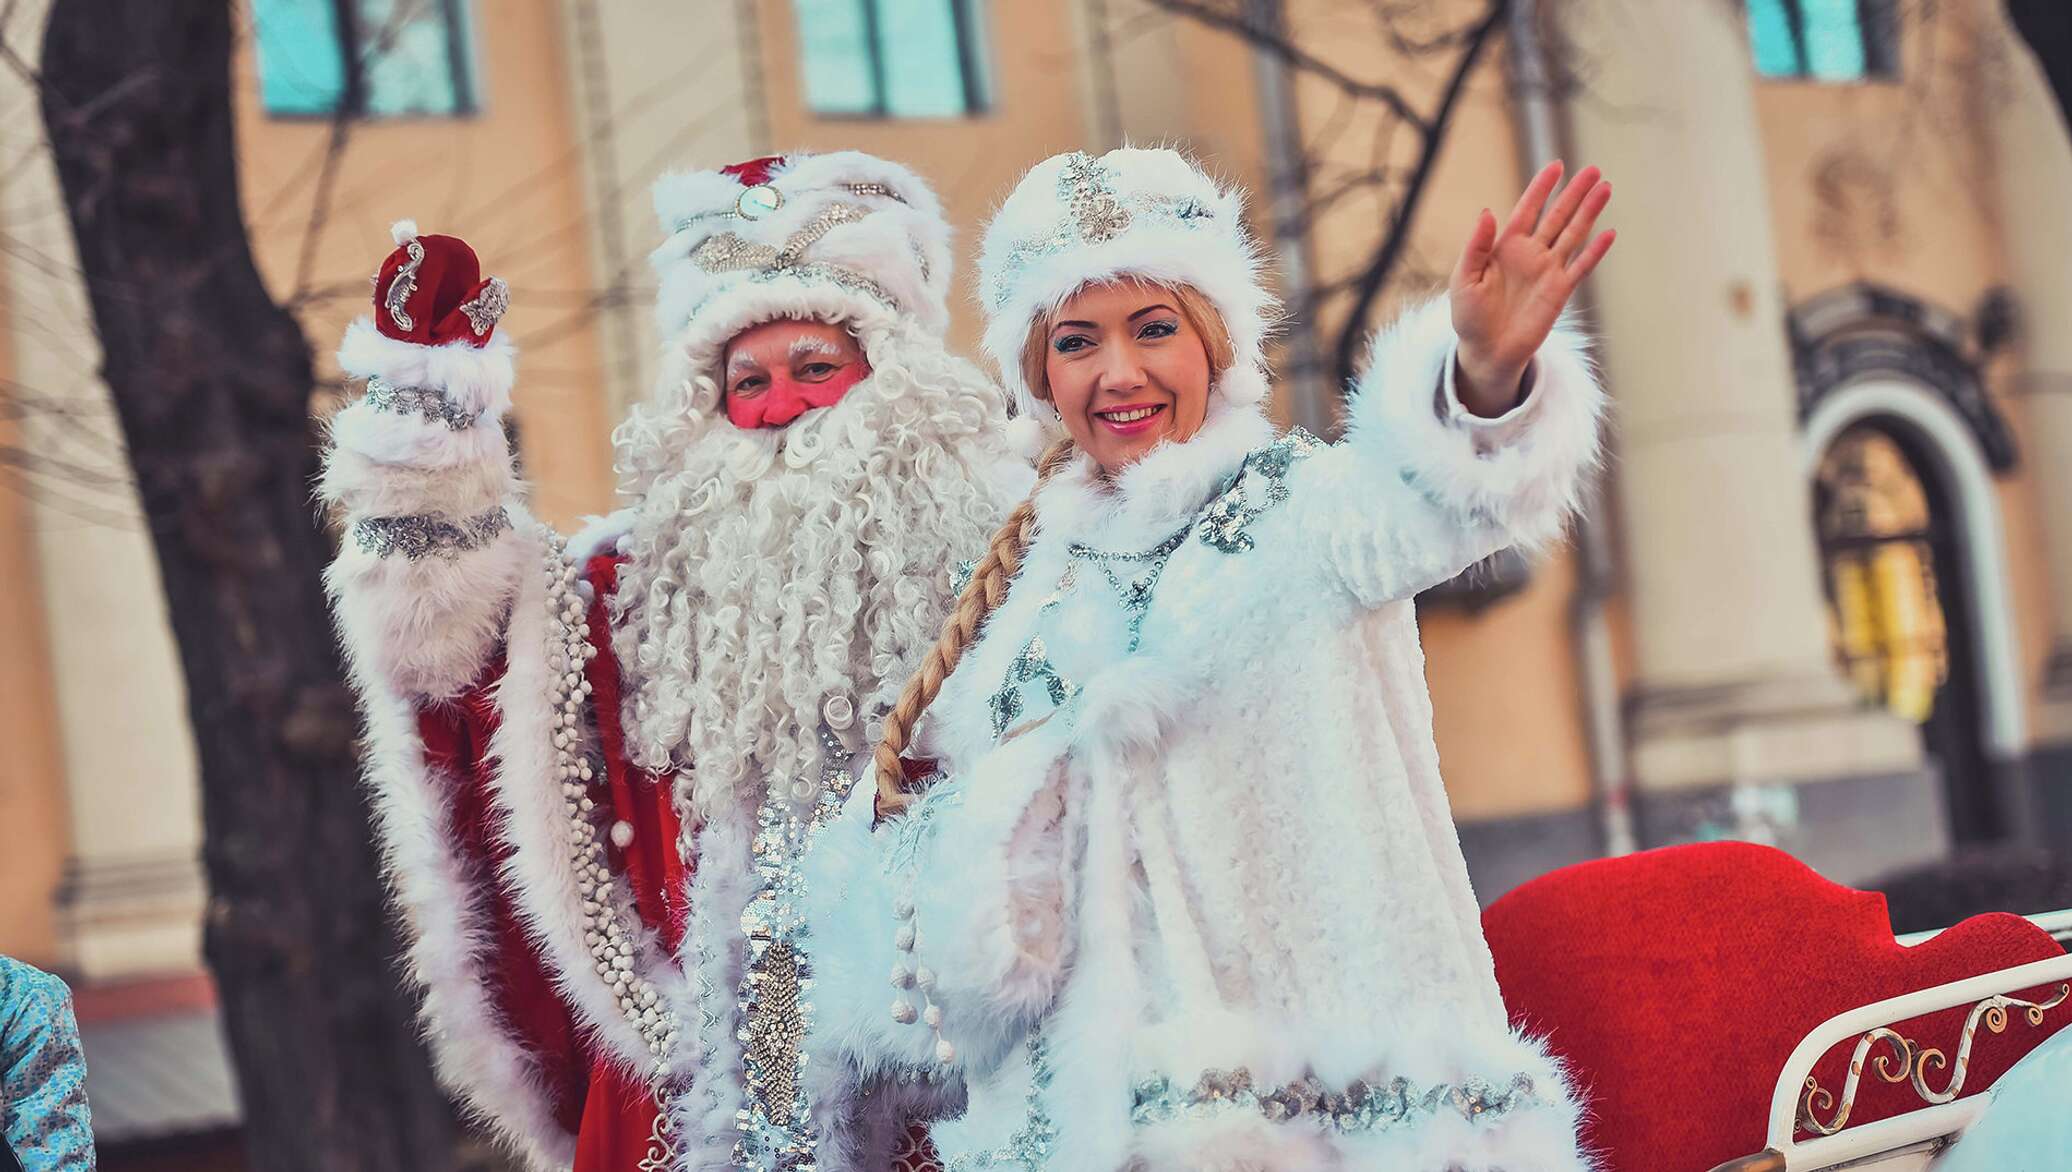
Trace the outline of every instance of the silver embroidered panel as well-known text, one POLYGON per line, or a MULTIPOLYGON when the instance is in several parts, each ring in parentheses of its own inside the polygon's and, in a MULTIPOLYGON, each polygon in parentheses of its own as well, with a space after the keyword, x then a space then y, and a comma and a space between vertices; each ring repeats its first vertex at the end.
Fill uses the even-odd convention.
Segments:
POLYGON ((498 506, 478 515, 456 521, 439 514, 369 517, 360 519, 351 526, 351 537, 360 550, 376 557, 398 555, 413 561, 429 556, 452 557, 481 548, 512 527, 510 518, 502 507, 498 506))
POLYGON ((430 422, 436 422, 455 432, 466 430, 481 418, 481 413, 469 410, 456 403, 445 391, 435 388, 397 385, 381 378, 369 378, 363 401, 370 407, 385 413, 404 415, 418 415, 430 422))
POLYGON ((1032 1074, 1024 1123, 1001 1147, 954 1157, 945 1162, 945 1172, 974 1172, 978 1170, 1007 1168, 1029 1170, 1047 1168, 1056 1143, 1058 1128, 1048 1109, 1045 1099, 1054 1078, 1046 1040, 1039 1025, 1028 1037, 1027 1054, 1032 1074))
POLYGON ((1133 1121, 1140 1126, 1238 1113, 1255 1113, 1275 1123, 1305 1123, 1339 1133, 1351 1134, 1420 1125, 1444 1113, 1454 1114, 1472 1124, 1493 1123, 1515 1110, 1541 1105, 1532 1077, 1521 1072, 1503 1086, 1478 1079, 1419 1086, 1400 1076, 1383 1082, 1358 1080, 1334 1091, 1312 1075, 1278 1087, 1258 1086, 1248 1069, 1206 1071, 1192 1087, 1181 1087, 1162 1077, 1141 1081, 1133 1090, 1133 1121))
POLYGON ((824 766, 816 793, 802 802, 794 798, 791 787, 773 786, 758 810, 758 827, 751 850, 759 889, 741 913, 747 955, 744 975, 737 993, 742 1011, 737 1039, 741 1043, 746 1103, 738 1118, 734 1165, 748 1172, 812 1172, 817 1166, 817 1138, 803 1076, 811 1060, 804 1044, 811 1018, 813 982, 803 949, 807 928, 802 860, 818 828, 835 817, 854 780, 846 769, 847 751, 829 731, 821 731, 824 766))
POLYGON ((1305 430, 1298 428, 1248 455, 1239 473, 1203 511, 1199 520, 1202 542, 1225 553, 1240 553, 1253 549, 1254 541, 1247 529, 1254 520, 1289 497, 1285 480, 1293 464, 1324 446, 1322 442, 1305 430))

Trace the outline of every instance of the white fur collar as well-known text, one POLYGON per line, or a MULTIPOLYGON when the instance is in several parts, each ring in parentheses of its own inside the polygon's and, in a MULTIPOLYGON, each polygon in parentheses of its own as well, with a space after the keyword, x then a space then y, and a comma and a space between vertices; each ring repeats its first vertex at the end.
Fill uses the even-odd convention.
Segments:
POLYGON ((1197 510, 1238 470, 1246 454, 1274 440, 1273 426, 1256 404, 1235 404, 1219 395, 1212 397, 1209 415, 1200 431, 1183 444, 1162 444, 1112 479, 1101 477, 1090 456, 1080 453, 1037 492, 1035 501, 1039 531, 1111 550, 1130 551, 1154 545, 1185 525, 1197 510))

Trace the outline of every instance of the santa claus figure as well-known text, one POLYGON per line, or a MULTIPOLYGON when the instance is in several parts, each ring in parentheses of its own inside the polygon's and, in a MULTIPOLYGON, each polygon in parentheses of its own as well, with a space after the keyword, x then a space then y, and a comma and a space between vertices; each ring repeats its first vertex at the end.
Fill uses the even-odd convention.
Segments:
POLYGON ((976 554, 1031 478, 1007 447, 1004 397, 974 367, 944 352, 949 234, 935 195, 908 170, 860 153, 774 158, 662 180, 655 195, 667 242, 655 253, 665 354, 657 391, 614 434, 626 508, 567 541, 528 517, 502 424, 513 384, 512 347, 495 329, 509 297, 463 241, 396 225, 396 249, 377 273, 373 315, 349 329, 339 359, 367 391, 335 416, 322 496, 342 510, 346 536, 328 579, 368 728, 367 763, 382 841, 440 1076, 538 1167, 592 1171, 919 1167, 910 1124, 942 1112, 959 1092, 931 1069, 890 1066, 838 1084, 804 1047, 816 991, 803 954, 799 855, 848 790, 899 687, 934 637, 953 599, 953 568, 976 554))

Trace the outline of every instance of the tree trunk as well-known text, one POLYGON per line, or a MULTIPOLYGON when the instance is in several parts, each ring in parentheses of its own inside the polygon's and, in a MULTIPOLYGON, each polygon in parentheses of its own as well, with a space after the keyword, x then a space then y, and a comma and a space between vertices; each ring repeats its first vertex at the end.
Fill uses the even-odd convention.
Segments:
POLYGON ((2038 59, 2065 117, 2072 122, 2072 5, 2065 0, 2007 0, 2006 7, 2010 22, 2038 59))
POLYGON ((56 0, 42 51, 42 108, 105 358, 104 365, 148 521, 185 677, 200 760, 210 899, 205 941, 243 1094, 249 1152, 259 1172, 453 1169, 457 1127, 431 1075, 395 973, 396 941, 388 922, 353 750, 354 717, 320 582, 330 551, 310 503, 318 464, 310 415, 312 356, 295 320, 269 298, 251 257, 240 207, 230 88, 232 0, 56 0))

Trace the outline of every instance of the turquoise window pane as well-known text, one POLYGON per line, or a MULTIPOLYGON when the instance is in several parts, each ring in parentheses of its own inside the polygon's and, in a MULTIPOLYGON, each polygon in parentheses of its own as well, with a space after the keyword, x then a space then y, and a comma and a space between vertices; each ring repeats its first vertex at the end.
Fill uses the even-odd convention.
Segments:
POLYGON ((1866 44, 1859 0, 1800 0, 1805 18, 1805 44, 1810 76, 1824 80, 1861 80, 1866 74, 1866 44))
POLYGON ((884 57, 887 113, 904 117, 957 117, 967 112, 956 25, 950 5, 956 0, 877 0, 884 57))
POLYGON ((335 111, 343 95, 345 82, 341 41, 331 0, 254 0, 254 26, 262 105, 268 113, 280 115, 327 115, 335 111))
POLYGON ((472 96, 464 91, 464 79, 456 75, 455 64, 469 53, 461 3, 452 6, 458 28, 448 22, 448 6, 435 0, 357 0, 365 65, 366 113, 371 116, 452 115, 472 110, 472 96))
POLYGON ((808 107, 816 113, 843 115, 879 113, 868 26, 863 6, 869 0, 795 0, 808 107))
POLYGON ((1791 24, 1785 0, 1749 0, 1747 8, 1753 58, 1758 74, 1769 77, 1794 77, 1802 74, 1797 36, 1791 24))

